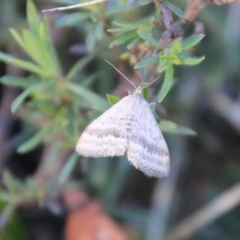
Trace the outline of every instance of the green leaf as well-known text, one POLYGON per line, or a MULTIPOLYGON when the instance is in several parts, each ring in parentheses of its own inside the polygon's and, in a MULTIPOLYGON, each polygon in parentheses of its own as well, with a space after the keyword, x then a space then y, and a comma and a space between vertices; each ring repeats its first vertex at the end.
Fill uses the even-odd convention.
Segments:
POLYGON ((110 28, 112 29, 107 29, 107 32, 122 32, 120 33, 128 32, 134 30, 131 28, 110 28))
POLYGON ((41 88, 48 86, 53 83, 50 82, 40 82, 42 83, 37 83, 28 88, 19 95, 13 102, 11 106, 11 110, 13 114, 22 103, 25 99, 25 98, 35 91, 40 89, 41 88))
POLYGON ((104 25, 102 21, 98 21, 100 22, 96 23, 95 28, 95 34, 96 38, 100 40, 102 38, 104 30, 104 25))
POLYGON ((148 43, 154 47, 158 49, 160 49, 162 47, 160 43, 156 40, 149 34, 146 32, 139 30, 137 32, 140 37, 142 38, 148 43))
POLYGON ((82 82, 82 86, 88 88, 93 82, 97 77, 98 79, 99 74, 100 73, 96 72, 95 73, 86 77, 85 76, 82 82))
POLYGON ((55 60, 53 55, 49 55, 53 52, 49 50, 52 48, 50 47, 51 43, 52 42, 48 41, 45 27, 43 23, 39 23, 41 24, 38 26, 39 30, 39 31, 38 35, 35 34, 25 29, 23 31, 23 36, 22 40, 21 38, 16 31, 12 30, 11 31, 12 34, 17 41, 30 57, 37 63, 42 66, 41 73, 42 76, 44 74, 45 77, 54 78, 59 71, 57 69, 57 64, 53 61, 55 60))
POLYGON ((127 34, 120 37, 115 40, 111 43, 109 47, 112 48, 112 47, 120 45, 130 40, 131 39, 132 39, 138 36, 136 32, 132 32, 132 33, 127 34))
POLYGON ((169 121, 161 120, 160 125, 160 129, 161 127, 162 132, 169 133, 179 134, 192 136, 196 136, 198 134, 195 131, 190 128, 182 126, 178 126, 176 123, 169 121))
POLYGON ((96 37, 94 32, 91 31, 90 30, 87 34, 85 42, 86 42, 87 49, 88 49, 90 53, 94 47, 94 46, 96 42, 96 37))
POLYGON ((35 36, 38 36, 38 30, 40 23, 41 22, 35 6, 32 2, 33 1, 29 0, 27 2, 27 17, 28 23, 30 26, 31 32, 34 33, 35 36))
POLYGON ((159 97, 158 101, 160 102, 158 103, 162 102, 162 101, 165 97, 169 91, 173 83, 173 74, 174 72, 172 63, 171 65, 170 63, 166 70, 165 75, 164 82, 163 82, 159 97))
POLYGON ((182 61, 179 54, 176 54, 172 53, 168 55, 167 58, 168 62, 169 62, 176 65, 181 65, 182 63, 182 61))
POLYGON ((45 76, 44 73, 41 68, 37 65, 30 62, 25 61, 18 59, 15 58, 7 54, 0 52, 0 60, 2 61, 16 66, 29 71, 37 74, 41 76, 45 76))
POLYGON ((183 50, 187 50, 199 43, 204 37, 206 35, 202 34, 196 34, 192 35, 191 37, 189 37, 182 42, 181 45, 181 49, 183 50))
POLYGON ((177 124, 171 121, 163 120, 160 121, 160 126, 162 131, 165 131, 165 129, 173 129, 177 127, 177 124))
POLYGON ((176 38, 175 40, 172 44, 171 51, 169 52, 174 53, 178 53, 182 52, 181 45, 181 43, 182 39, 177 40, 176 38))
POLYGON ((50 134, 51 130, 51 127, 49 125, 44 127, 40 130, 32 137, 18 147, 17 152, 20 153, 24 153, 28 152, 33 149, 37 146, 42 143, 43 139, 50 134))
MULTIPOLYGON (((35 36, 29 31, 25 29, 24 28, 23 32, 22 32, 25 45, 24 43, 24 48, 30 57, 38 63, 38 64, 43 66, 46 65, 46 59, 43 55, 44 49, 42 49, 42 46, 39 46, 39 39, 35 36)), ((48 61, 47 63, 49 64, 48 61)))
POLYGON ((78 158, 78 157, 77 153, 73 153, 67 161, 67 162, 60 173, 58 180, 61 184, 65 182, 66 182, 66 181, 70 175, 73 170, 75 165, 76 165, 78 158))
POLYGON ((43 65, 46 67, 48 65, 49 65, 47 70, 48 70, 45 76, 46 76, 53 79, 54 78, 60 78, 62 77, 60 64, 59 63, 58 58, 56 54, 55 49, 51 40, 48 28, 46 17, 45 16, 44 22, 41 23, 39 27, 39 36, 42 48, 44 51, 44 58, 46 58, 41 60, 43 61, 45 60, 48 64, 43 65))
POLYGON ((41 42, 41 47, 46 51, 47 51, 49 46, 52 45, 51 42, 50 40, 49 42, 49 34, 45 25, 44 22, 41 22, 39 26, 39 42, 41 42))
POLYGON ((94 55, 92 54, 88 55, 87 56, 82 58, 76 62, 70 70, 66 77, 66 81, 67 79, 68 81, 73 79, 78 73, 78 72, 82 70, 85 65, 93 59, 94 55))
POLYGON ((136 64, 134 67, 134 69, 146 67, 147 66, 158 62, 159 60, 159 54, 152 57, 149 57, 136 64))
POLYGON ((183 126, 178 126, 174 131, 174 132, 172 133, 177 134, 192 136, 196 136, 197 134, 197 132, 190 128, 183 126))
POLYGON ((140 27, 145 23, 143 22, 137 22, 139 23, 132 22, 128 22, 120 20, 115 20, 111 23, 114 25, 116 25, 122 27, 126 27, 130 29, 134 29, 140 27))
POLYGON ((164 1, 165 5, 176 15, 181 18, 184 18, 184 12, 179 8, 175 5, 167 1, 164 1))
POLYGON ((77 11, 78 12, 73 13, 69 13, 63 16, 58 19, 57 18, 56 25, 59 29, 60 28, 68 26, 73 26, 75 23, 80 22, 85 19, 90 17, 89 13, 85 13, 77 11))
POLYGON ((141 38, 136 38, 131 41, 129 41, 131 42, 127 44, 127 49, 131 49, 140 39, 141 38))
POLYGON ((33 85, 34 82, 33 79, 23 78, 25 77, 19 77, 7 75, 6 75, 2 77, 1 76, 0 81, 1 83, 6 85, 11 86, 25 88, 30 86, 33 85))
POLYGON ((196 65, 203 61, 205 58, 204 56, 200 57, 192 57, 181 55, 179 57, 180 59, 182 64, 189 65, 196 65))
POLYGON ((149 87, 144 87, 144 85, 142 91, 143 97, 146 101, 148 101, 149 95, 149 87))
POLYGON ((114 95, 106 94, 107 98, 109 104, 112 105, 116 104, 120 99, 119 97, 114 95))
POLYGON ((158 72, 161 73, 166 70, 169 65, 169 62, 166 60, 161 60, 158 67, 158 72))
POLYGON ((105 99, 91 91, 86 88, 83 87, 74 83, 70 82, 67 83, 67 88, 74 93, 77 94, 87 101, 91 106, 91 108, 102 111, 104 111, 109 108, 109 105, 105 99))
POLYGON ((24 49, 24 42, 22 38, 18 33, 18 32, 13 29, 10 29, 10 31, 13 36, 19 45, 24 49))
POLYGON ((43 67, 45 71, 50 67, 55 67, 53 66, 52 65, 52 60, 49 54, 49 52, 47 52, 46 39, 40 39, 37 35, 37 37, 29 31, 27 30, 23 30, 23 36, 25 44, 25 46, 24 48, 30 57, 36 62, 43 67), (43 43, 44 41, 44 45, 43 43))

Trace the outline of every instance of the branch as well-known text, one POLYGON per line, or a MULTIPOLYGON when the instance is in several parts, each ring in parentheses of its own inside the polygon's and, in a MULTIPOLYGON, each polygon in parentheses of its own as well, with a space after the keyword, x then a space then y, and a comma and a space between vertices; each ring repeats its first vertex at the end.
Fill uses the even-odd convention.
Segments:
POLYGON ((174 228, 170 230, 164 240, 176 240, 187 239, 197 231, 201 228, 212 222, 223 215, 231 210, 235 207, 240 204, 240 183, 237 183, 232 187, 221 194, 216 198, 196 212, 191 216, 187 218, 180 223, 174 228))
POLYGON ((204 0, 205 4, 212 4, 219 5, 228 4, 240 2, 240 0, 204 0))
POLYGON ((95 1, 91 1, 84 3, 77 4, 65 7, 61 7, 55 8, 50 9, 42 10, 43 13, 57 11, 61 11, 73 9, 87 6, 98 3, 106 1, 107 0, 93 0, 95 1))

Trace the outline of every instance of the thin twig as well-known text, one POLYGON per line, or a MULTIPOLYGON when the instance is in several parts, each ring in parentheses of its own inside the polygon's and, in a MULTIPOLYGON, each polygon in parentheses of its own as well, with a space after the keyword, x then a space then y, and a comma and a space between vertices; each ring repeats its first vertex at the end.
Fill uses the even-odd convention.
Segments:
POLYGON ((228 4, 240 2, 240 0, 204 0, 206 4, 216 4, 217 5, 228 4))
POLYGON ((96 0, 92 1, 84 3, 77 4, 65 7, 61 7, 55 8, 50 9, 42 10, 43 13, 56 11, 60 11, 69 10, 71 9, 83 7, 95 4, 106 1, 107 0, 96 0))
POLYGON ((170 230, 168 235, 163 240, 175 240, 188 239, 190 236, 203 227, 212 222, 224 214, 228 212, 238 205, 239 205, 240 201, 240 183, 237 183, 231 188, 227 190, 221 194, 216 198, 189 217, 180 223, 174 228, 170 230))

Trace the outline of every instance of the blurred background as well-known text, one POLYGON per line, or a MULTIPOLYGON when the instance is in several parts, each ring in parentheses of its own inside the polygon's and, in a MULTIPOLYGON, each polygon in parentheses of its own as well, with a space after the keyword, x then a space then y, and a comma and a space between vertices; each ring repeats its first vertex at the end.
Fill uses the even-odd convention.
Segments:
MULTIPOLYGON (((106 94, 113 94, 122 97, 134 89, 122 77, 103 60, 106 59, 116 65, 126 76, 139 85, 142 77, 144 81, 156 75, 133 70, 134 57, 138 58, 137 48, 129 50, 123 45, 109 49, 109 44, 117 37, 108 31, 113 20, 118 19, 135 23, 144 18, 155 14, 156 8, 154 4, 148 1, 140 6, 120 9, 119 4, 125 1, 111 1, 105 4, 93 5, 87 9, 80 9, 42 14, 41 10, 59 6, 75 4, 80 1, 56 1, 34 0, 41 19, 45 16, 48 22, 49 37, 52 41, 60 67, 57 87, 48 88, 30 95, 13 115, 10 104, 29 86, 29 78, 34 79, 34 75, 16 66, 12 59, 0 57, 0 74, 1 78, 0 93, 0 166, 1 179, 0 200, 0 239, 7 240, 21 239, 48 240, 128 239, 133 240, 189 239, 200 240, 240 240, 240 104, 240 3, 205 6, 191 23, 184 30, 183 37, 188 37, 195 31, 205 33, 205 38, 192 50, 194 55, 207 57, 202 63, 192 67, 182 65, 175 67, 174 85, 160 106, 157 102, 162 76, 150 89, 149 100, 156 102, 156 113, 160 118, 194 130, 197 136, 166 132, 162 129, 170 151, 171 170, 169 176, 163 179, 149 178, 129 164, 126 157, 95 159, 77 157, 73 150, 78 138, 88 123, 110 106, 106 99, 106 94), (75 75, 75 83, 85 89, 79 89, 72 85, 79 96, 72 97, 73 93, 67 92, 61 82, 77 62, 78 67, 70 73, 75 75), (59 119, 43 131, 37 132, 57 115, 59 119), (69 122, 73 125, 70 130, 66 128, 69 122), (54 104, 49 101, 54 98, 54 104), (6 84, 11 80, 13 84, 6 84), (58 129, 52 133, 52 129, 58 129)), ((15 29, 20 35, 23 28, 28 29, 25 0, 0 1, 0 52, 31 62, 29 57, 14 39, 9 29, 15 29)), ((190 1, 171 1, 184 11, 190 1)), ((135 2, 128 0, 128 7, 135 2)), ((175 16, 173 22, 179 17, 175 16)))

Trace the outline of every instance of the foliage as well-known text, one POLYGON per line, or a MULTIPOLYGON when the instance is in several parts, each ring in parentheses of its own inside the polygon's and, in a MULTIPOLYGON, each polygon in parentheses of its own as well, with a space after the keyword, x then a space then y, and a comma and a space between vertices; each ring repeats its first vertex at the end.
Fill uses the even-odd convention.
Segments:
MULTIPOLYGON (((49 37, 46 16, 41 20, 32 2, 28 0, 27 13, 27 17, 29 25, 29 30, 24 29, 21 36, 17 31, 11 29, 12 35, 23 50, 28 54, 32 61, 20 60, 1 52, 0 57, 1 60, 19 67, 26 70, 30 73, 27 78, 8 76, 2 77, 1 82, 10 86, 17 86, 25 90, 14 101, 11 108, 13 113, 25 102, 25 113, 29 116, 28 121, 35 125, 36 123, 36 116, 42 120, 37 123, 41 129, 30 139, 19 146, 18 151, 23 153, 29 151, 44 140, 52 141, 56 135, 63 134, 59 143, 65 146, 74 146, 77 137, 75 133, 82 123, 77 120, 78 109, 76 107, 86 107, 85 103, 81 104, 77 98, 78 95, 88 103, 88 107, 102 111, 106 109, 108 105, 104 99, 93 92, 81 86, 74 83, 75 77, 85 64, 93 58, 91 54, 85 58, 81 59, 70 69, 68 74, 64 77, 52 43, 49 37), (29 101, 24 101, 30 97, 29 101), (74 126, 70 130, 69 126, 74 126)), ((132 44, 127 48, 131 49, 137 44, 141 46, 145 46, 142 56, 143 60, 135 64, 135 68, 142 68, 155 63, 159 64, 157 68, 159 72, 165 72, 165 76, 159 98, 159 103, 164 99, 173 84, 174 72, 173 64, 182 65, 180 64, 194 65, 199 63, 205 58, 193 58, 187 55, 188 50, 195 46, 203 38, 202 34, 194 35, 186 39, 178 38, 167 47, 163 47, 152 35, 153 30, 155 26, 153 16, 137 23, 126 22, 119 20, 114 20, 112 24, 118 27, 107 30, 110 32, 118 32, 121 36, 115 39, 110 45, 110 47, 117 46, 131 40, 132 44), (143 57, 157 51, 156 55, 152 57, 143 57)), ((105 22, 105 18, 100 15, 100 11, 95 9, 93 12, 91 8, 77 16, 76 20, 76 13, 66 15, 62 21, 65 25, 70 23, 74 25, 76 22, 81 21, 81 25, 84 26, 84 30, 89 32, 86 38, 86 43, 91 42, 91 47, 87 46, 90 51, 96 42, 97 37, 102 38, 105 22), (90 24, 89 17, 94 21, 90 24), (88 21, 84 25, 86 18, 88 21)), ((116 10, 117 6, 109 10, 109 12, 116 10)), ((139 6, 147 2, 139 2, 139 6)))
MULTIPOLYGON (((18 147, 18 153, 26 153, 43 143, 48 146, 57 145, 67 150, 73 151, 80 132, 92 119, 112 105, 119 101, 119 97, 108 94, 104 97, 105 93, 111 91, 110 87, 113 77, 103 74, 100 64, 90 72, 86 67, 90 64, 94 65, 95 61, 101 62, 103 58, 111 58, 115 61, 129 65, 131 69, 142 70, 151 73, 158 73, 164 76, 160 87, 156 85, 154 92, 160 93, 155 97, 160 104, 165 98, 164 105, 171 90, 176 82, 176 67, 188 65, 193 66, 202 62, 204 57, 196 57, 191 55, 203 38, 203 34, 191 34, 185 37, 179 36, 166 43, 160 38, 166 30, 160 20, 162 16, 161 9, 158 4, 153 5, 151 0, 127 1, 119 1, 115 3, 88 7, 77 12, 66 12, 57 19, 56 26, 62 28, 74 27, 85 37, 84 51, 85 55, 64 73, 64 63, 60 61, 50 36, 49 23, 47 16, 41 18, 32 2, 27 0, 27 16, 28 28, 20 32, 11 28, 11 34, 26 55, 24 60, 5 53, 0 52, 0 60, 20 68, 26 72, 24 77, 8 75, 3 76, 0 81, 7 86, 19 87, 22 91, 12 104, 11 111, 21 117, 28 128, 33 127, 34 133, 31 137, 27 136, 21 138, 21 143, 18 147), (145 16, 140 14, 144 7, 151 9, 145 16), (106 91, 100 91, 99 84, 106 86, 106 91), (137 21, 132 18, 141 15, 137 21)), ((98 194, 115 216, 121 219, 127 219, 144 225, 147 217, 146 211, 141 212, 135 209, 119 208, 114 207, 122 189, 124 180, 129 169, 129 164, 119 160, 117 167, 107 160, 102 160, 100 165, 99 161, 92 164, 86 181, 89 185, 94 187, 98 194)), ((10 206, 18 206, 27 201, 33 202, 44 203, 51 188, 47 185, 42 188, 31 180, 21 181, 9 176, 4 183, 8 191, 2 191, 2 202, 11 202, 10 206), (19 200, 11 203, 12 199, 19 200)), ((196 132, 186 127, 180 126, 170 121, 160 119, 159 123, 161 130, 166 133, 181 134, 192 136, 196 135, 196 132)), ((59 183, 64 183, 69 177, 77 163, 77 155, 73 152, 59 175, 59 183)), ((164 1, 165 7, 178 18, 183 19, 184 13, 174 4, 168 1, 164 1)), ((144 88, 144 96, 146 100, 153 100, 148 88, 144 88)), ((69 4, 68 0, 60 2, 69 4)), ((76 4, 79 1, 71 1, 76 4)))
POLYGON ((89 104, 89 108, 93 107, 94 109, 105 110, 107 106, 106 101, 99 96, 87 89, 74 83, 75 77, 84 65, 91 60, 91 56, 79 60, 70 70, 66 77, 62 76, 61 69, 53 46, 49 36, 46 18, 42 21, 37 13, 35 8, 31 1, 28 1, 27 14, 28 16, 29 30, 25 29, 22 32, 22 36, 11 28, 11 32, 16 41, 29 56, 33 61, 28 61, 16 59, 4 53, 0 53, 1 60, 19 67, 30 72, 27 78, 20 77, 6 76, 1 77, 1 82, 10 86, 16 86, 25 90, 13 101, 11 109, 13 113, 24 103, 23 113, 29 116, 28 120, 32 125, 37 125, 40 129, 34 136, 19 146, 18 151, 22 153, 29 151, 45 140, 51 141, 55 136, 63 133, 59 144, 70 147, 74 145, 77 137, 76 133, 79 128, 79 123, 78 118, 73 116, 78 114, 78 109, 75 107, 80 105, 78 95, 89 104))

